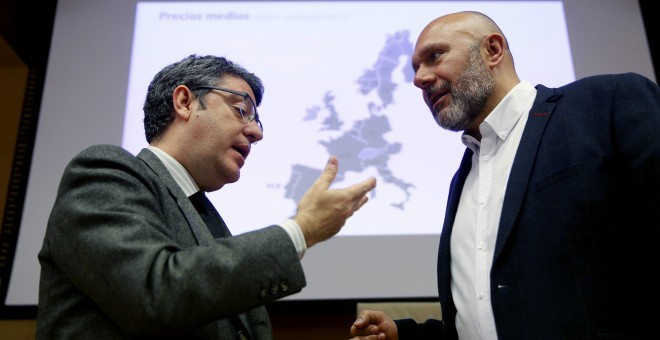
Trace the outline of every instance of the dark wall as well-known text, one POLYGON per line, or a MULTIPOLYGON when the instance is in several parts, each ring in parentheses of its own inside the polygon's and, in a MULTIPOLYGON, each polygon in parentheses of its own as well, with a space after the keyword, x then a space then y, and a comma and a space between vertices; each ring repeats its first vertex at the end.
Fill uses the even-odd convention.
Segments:
POLYGON ((0 3, 0 34, 27 66, 31 68, 35 67, 44 70, 47 64, 48 53, 50 45, 51 35, 56 5, 56 1, 50 0, 2 0, 0 3))
POLYGON ((660 32, 660 24, 658 16, 657 3, 656 0, 639 0, 645 27, 653 64, 656 80, 656 82, 660 82, 660 32), (653 2, 656 2, 655 6, 653 2))

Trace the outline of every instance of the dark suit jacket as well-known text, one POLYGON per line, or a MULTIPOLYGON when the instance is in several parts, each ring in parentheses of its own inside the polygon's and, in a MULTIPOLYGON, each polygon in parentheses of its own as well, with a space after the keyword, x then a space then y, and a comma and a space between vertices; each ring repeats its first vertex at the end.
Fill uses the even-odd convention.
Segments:
POLYGON ((75 157, 65 169, 39 256, 41 271, 37 328, 37 339, 112 339, 166 337, 189 339, 233 339, 236 335, 227 317, 238 313, 255 339, 272 339, 272 329, 264 304, 300 291, 306 284, 302 267, 293 243, 282 228, 274 226, 228 238, 214 239, 200 216, 161 162, 151 151, 144 149, 136 157, 116 146, 102 145, 88 148, 75 157))
MULTIPOLYGON (((656 321, 658 300, 656 278, 658 270, 656 245, 660 228, 660 92, 656 84, 636 74, 621 74, 589 77, 553 90, 540 85, 515 157, 506 190, 490 276, 492 304, 498 339, 587 339, 648 337, 656 321)), ((438 289, 444 323, 431 320, 422 325, 408 320, 397 320, 402 340, 413 334, 418 338, 456 338, 454 321, 456 310, 452 300, 450 282, 450 237, 463 185, 470 168, 472 152, 467 148, 460 167, 452 181, 438 255, 438 289)))

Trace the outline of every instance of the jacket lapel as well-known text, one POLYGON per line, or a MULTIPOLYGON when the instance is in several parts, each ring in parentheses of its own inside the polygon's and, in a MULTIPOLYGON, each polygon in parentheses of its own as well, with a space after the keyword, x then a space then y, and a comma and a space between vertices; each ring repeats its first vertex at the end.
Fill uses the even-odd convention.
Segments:
POLYGON ((438 254, 437 269, 438 292, 441 303, 442 311, 442 315, 448 319, 453 319, 456 311, 451 298, 451 288, 450 282, 451 278, 450 265, 451 261, 450 256, 450 237, 462 191, 466 178, 471 169, 471 160, 474 153, 468 148, 466 148, 459 168, 453 177, 450 186, 443 227, 441 234, 438 254))
POLYGON ((537 85, 537 95, 534 103, 529 113, 529 117, 514 159, 508 181, 501 214, 497 237, 493 262, 498 258, 519 214, 538 152, 539 145, 551 115, 562 93, 555 89, 550 89, 541 85, 537 85))
POLYGON ((463 187, 466 179, 471 169, 471 160, 474 153, 468 148, 466 148, 459 168, 451 182, 449 190, 449 194, 443 227, 443 233, 447 232, 447 233, 451 232, 454 222, 463 187))
POLYGON ((154 153, 145 148, 140 151, 137 157, 146 163, 162 181, 182 212, 188 223, 195 239, 198 244, 205 244, 213 241, 213 237, 210 233, 206 225, 195 208, 168 171, 166 167, 154 153))

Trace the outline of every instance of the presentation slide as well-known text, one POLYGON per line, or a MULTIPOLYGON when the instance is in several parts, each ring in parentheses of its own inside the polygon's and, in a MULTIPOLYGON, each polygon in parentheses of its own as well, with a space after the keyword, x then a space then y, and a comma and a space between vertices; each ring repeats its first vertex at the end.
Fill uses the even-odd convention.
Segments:
POLYGON ((510 39, 520 75, 531 82, 557 85, 573 81, 574 75, 567 31, 561 2, 497 2, 483 3, 447 2, 329 2, 305 3, 290 2, 174 3, 139 3, 137 7, 124 124, 122 146, 136 155, 145 145, 142 107, 150 79, 163 67, 192 53, 221 55, 239 63, 262 78, 266 88, 263 103, 258 109, 264 128, 264 139, 254 146, 238 181, 208 195, 235 235, 275 223, 294 214, 297 202, 321 172, 328 157, 333 154, 339 158, 339 172, 334 186, 344 187, 371 176, 377 177, 378 185, 371 195, 369 203, 351 218, 339 236, 439 234, 448 190, 447 184, 457 167, 464 150, 459 133, 446 131, 437 126, 423 101, 421 91, 412 84, 414 75, 410 61, 416 38, 425 24, 441 14, 472 8, 488 13, 495 21, 510 25, 501 27, 510 39), (540 54, 548 46, 553 46, 552 53, 540 54), (183 48, 173 41, 186 43, 183 48))

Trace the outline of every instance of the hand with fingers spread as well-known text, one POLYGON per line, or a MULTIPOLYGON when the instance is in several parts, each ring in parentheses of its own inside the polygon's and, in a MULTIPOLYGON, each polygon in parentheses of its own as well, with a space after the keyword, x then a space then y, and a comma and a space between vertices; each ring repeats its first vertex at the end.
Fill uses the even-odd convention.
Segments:
POLYGON ((328 189, 335 179, 338 171, 338 159, 331 155, 322 173, 303 196, 298 205, 296 214, 293 218, 301 228, 308 248, 337 234, 344 225, 348 218, 368 201, 368 194, 376 185, 376 181, 373 177, 343 189, 328 189))
POLYGON ((398 329, 393 319, 383 312, 370 310, 363 310, 351 327, 350 332, 354 336, 353 340, 398 340, 398 329))

